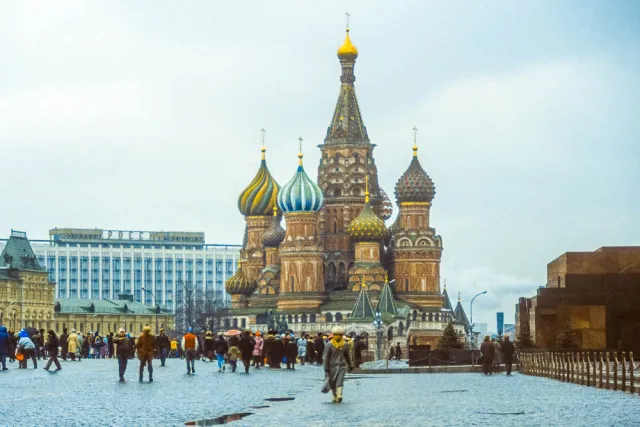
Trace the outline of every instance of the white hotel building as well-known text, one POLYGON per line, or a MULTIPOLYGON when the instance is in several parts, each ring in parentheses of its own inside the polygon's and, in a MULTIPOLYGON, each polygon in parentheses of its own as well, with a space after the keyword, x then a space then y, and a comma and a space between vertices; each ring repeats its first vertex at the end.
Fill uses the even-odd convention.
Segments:
MULTIPOLYGON (((29 240, 41 265, 49 271, 50 277, 56 284, 56 298, 86 299, 117 299, 119 294, 132 294, 134 300, 152 306, 158 305, 174 311, 181 302, 184 289, 191 289, 225 304, 229 301, 224 286, 227 279, 236 272, 241 245, 205 244, 204 233, 190 232, 153 232, 93 229, 56 229, 50 230, 50 240, 29 240)), ((7 241, 0 240, 0 252, 7 241)))

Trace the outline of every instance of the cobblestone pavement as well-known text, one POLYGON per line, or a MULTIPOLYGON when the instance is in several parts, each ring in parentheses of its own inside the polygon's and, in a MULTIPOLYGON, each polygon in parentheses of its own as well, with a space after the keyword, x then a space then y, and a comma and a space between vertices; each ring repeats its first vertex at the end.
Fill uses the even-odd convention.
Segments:
POLYGON ((10 371, 0 373, 0 425, 63 425, 67 426, 104 425, 150 426, 181 425, 190 420, 202 420, 239 412, 250 412, 254 414, 230 425, 288 426, 292 425, 371 426, 474 425, 544 426, 631 426, 640 423, 640 397, 523 375, 485 377, 477 374, 431 374, 353 375, 347 381, 344 393, 345 403, 330 404, 330 394, 320 394, 322 370, 319 366, 299 366, 296 371, 262 369, 248 374, 230 372, 218 373, 215 363, 196 362, 196 376, 187 376, 184 361, 169 360, 166 367, 155 366, 154 383, 137 383, 137 360, 130 362, 126 383, 117 383, 117 362, 113 360, 63 362, 63 371, 51 374, 41 369, 17 370, 15 364, 10 364, 10 371), (265 398, 294 397, 293 401, 269 402, 265 398))

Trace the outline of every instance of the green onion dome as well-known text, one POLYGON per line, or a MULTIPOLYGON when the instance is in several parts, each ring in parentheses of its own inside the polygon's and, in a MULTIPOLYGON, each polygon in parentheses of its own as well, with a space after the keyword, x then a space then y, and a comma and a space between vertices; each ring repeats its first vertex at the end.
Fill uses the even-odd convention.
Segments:
POLYGON ((435 186, 432 180, 424 170, 420 164, 417 157, 417 146, 413 146, 414 155, 409 167, 404 173, 398 181, 395 188, 396 199, 398 203, 407 202, 431 202, 435 195, 435 186))
POLYGON ((265 155, 265 149, 263 146, 262 151, 262 159, 260 167, 256 175, 248 186, 243 190, 238 199, 238 207, 241 213, 246 216, 266 216, 270 215, 276 203, 279 190, 279 185, 271 175, 266 164, 265 155))
POLYGON ((243 271, 240 262, 238 268, 235 274, 230 278, 226 281, 225 286, 227 293, 232 294, 242 294, 248 296, 252 294, 257 288, 257 283, 249 279, 243 271))

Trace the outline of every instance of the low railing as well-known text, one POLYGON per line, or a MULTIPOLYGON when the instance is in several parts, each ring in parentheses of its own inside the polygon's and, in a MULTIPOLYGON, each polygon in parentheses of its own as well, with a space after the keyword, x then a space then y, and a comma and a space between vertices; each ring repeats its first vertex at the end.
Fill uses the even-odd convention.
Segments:
POLYGON ((519 352, 518 357, 521 374, 545 377, 562 381, 599 388, 640 394, 640 377, 635 373, 637 369, 634 362, 633 352, 625 352, 593 351, 556 352, 542 351, 533 351, 529 352, 519 352))

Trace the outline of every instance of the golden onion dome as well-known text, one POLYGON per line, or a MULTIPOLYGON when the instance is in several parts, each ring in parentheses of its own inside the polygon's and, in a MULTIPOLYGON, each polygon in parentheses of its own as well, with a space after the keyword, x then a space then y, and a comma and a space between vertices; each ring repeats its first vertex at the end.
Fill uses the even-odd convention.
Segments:
POLYGON ((246 216, 266 216, 270 215, 276 203, 279 189, 279 185, 271 175, 267 167, 265 157, 265 149, 263 146, 262 151, 262 158, 260 167, 256 175, 248 186, 243 190, 238 199, 238 207, 241 213, 246 216))
POLYGON ((351 41, 349 35, 349 30, 347 27, 345 40, 339 48, 337 52, 339 59, 355 60, 358 55, 358 51, 351 41))
POLYGON ((383 220, 377 216, 370 205, 368 187, 368 177, 367 179, 367 188, 365 192, 365 205, 362 211, 350 224, 347 231, 351 239, 355 241, 375 241, 384 240, 388 235, 386 226, 383 220))
POLYGON ((237 271, 233 276, 226 281, 225 286, 227 293, 232 294, 242 294, 248 296, 252 294, 257 288, 257 283, 249 279, 242 269, 240 262, 239 261, 237 271))

